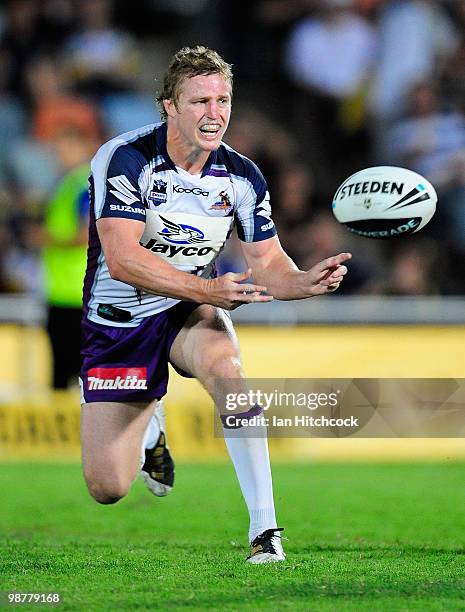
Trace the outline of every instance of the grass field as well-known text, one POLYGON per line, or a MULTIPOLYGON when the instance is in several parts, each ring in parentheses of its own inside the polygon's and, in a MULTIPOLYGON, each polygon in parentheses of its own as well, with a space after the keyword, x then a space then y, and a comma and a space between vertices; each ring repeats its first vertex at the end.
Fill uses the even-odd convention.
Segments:
MULTIPOLYGON (((1 520, 0 589, 27 592, 60 592, 65 610, 189 609, 262 610, 281 608, 292 610, 465 610, 465 464, 448 462, 440 464, 335 464, 276 465, 274 471, 279 521, 286 529, 288 561, 271 567, 246 565, 246 514, 230 465, 180 465, 178 469, 176 489, 168 499, 154 499, 138 481, 128 497, 115 506, 100 506, 88 499, 78 465, 2 465, 0 469, 1 520)), ((24 609, 36 609, 40 606, 20 606, 24 609)))

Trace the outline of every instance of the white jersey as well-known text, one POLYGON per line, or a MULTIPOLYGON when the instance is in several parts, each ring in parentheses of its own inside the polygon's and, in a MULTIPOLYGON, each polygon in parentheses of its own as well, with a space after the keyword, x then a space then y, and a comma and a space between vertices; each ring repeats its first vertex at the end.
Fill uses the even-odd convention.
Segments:
POLYGON ((271 238, 276 232, 271 216, 269 196, 265 180, 255 164, 224 144, 211 153, 201 175, 193 175, 182 169, 175 167, 166 150, 166 123, 149 125, 114 138, 101 147, 91 162, 90 191, 90 222, 87 270, 84 285, 84 303, 85 315, 94 322, 118 326, 137 326, 143 318, 164 311, 180 301, 152 294, 111 278, 96 228, 96 220, 107 217, 131 219, 145 222, 145 229, 139 244, 182 271, 207 277, 215 275, 214 264, 235 224, 240 239, 248 243, 271 238), (112 309, 116 316, 106 316, 112 309))

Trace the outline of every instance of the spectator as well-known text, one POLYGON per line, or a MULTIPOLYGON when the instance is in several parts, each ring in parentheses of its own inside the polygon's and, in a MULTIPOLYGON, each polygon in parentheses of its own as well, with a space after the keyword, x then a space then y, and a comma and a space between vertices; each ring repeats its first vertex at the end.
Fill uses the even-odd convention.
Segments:
POLYGON ((137 46, 129 33, 118 30, 113 23, 114 2, 110 0, 81 0, 79 7, 80 31, 74 34, 69 38, 65 47, 65 59, 69 74, 77 89, 80 93, 101 98, 109 94, 125 91, 133 87, 139 64, 137 46))
POLYGON ((395 123, 387 135, 387 159, 389 163, 412 168, 430 180, 435 186, 440 196, 436 222, 436 234, 461 251, 465 252, 464 238, 465 234, 465 119, 463 115, 453 110, 441 108, 437 94, 428 82, 414 86, 409 97, 409 112, 405 118, 395 123))
POLYGON ((68 130, 71 126, 83 133, 87 134, 89 138, 97 138, 101 135, 97 108, 89 101, 73 93, 62 67, 52 56, 43 56, 35 59, 28 70, 28 77, 30 96, 33 101, 32 116, 32 130, 34 138, 40 141, 50 142, 63 130, 68 130))
MULTIPOLYGON (((24 194, 26 203, 31 206, 40 205, 49 197, 51 191, 59 178, 69 168, 62 165, 64 159, 59 156, 55 145, 59 145, 61 134, 74 131, 85 132, 91 140, 100 137, 100 129, 97 109, 93 104, 70 93, 69 86, 64 74, 56 60, 50 55, 36 57, 29 65, 27 75, 28 97, 30 101, 29 125, 30 133, 14 140, 8 153, 8 163, 14 180, 24 194)), ((68 147, 67 152, 73 154, 68 147)))
POLYGON ((463 111, 465 111, 465 0, 454 0, 451 4, 452 16, 457 27, 459 28, 460 38, 459 42, 453 53, 448 58, 444 70, 442 90, 453 103, 463 111))
POLYGON ((297 88, 293 115, 297 121, 294 127, 295 133, 299 135, 301 147, 318 176, 321 183, 326 183, 328 192, 332 191, 334 184, 344 177, 348 164, 347 151, 351 150, 351 161, 358 155, 365 156, 368 144, 363 134, 357 132, 359 125, 354 125, 352 134, 341 119, 347 101, 359 95, 369 75, 374 61, 376 45, 374 29, 367 20, 353 11, 353 0, 322 0, 320 11, 297 22, 289 37, 285 60, 288 75, 297 88))
POLYGON ((370 95, 370 107, 375 121, 388 122, 405 113, 412 84, 429 81, 437 77, 446 59, 458 48, 458 36, 447 15, 438 3, 430 0, 389 0, 385 5, 379 20, 380 54, 370 95))
POLYGON ((8 93, 27 99, 28 93, 26 82, 26 73, 29 62, 34 55, 44 49, 47 43, 39 27, 39 19, 40 15, 38 4, 35 0, 10 0, 6 3, 5 18, 5 29, 0 38, 0 61, 5 72, 5 79, 8 93))
POLYGON ((437 249, 430 240, 422 238, 416 240, 412 238, 407 242, 393 241, 386 249, 386 255, 389 260, 388 273, 384 281, 373 285, 375 292, 384 295, 412 296, 431 295, 438 293, 438 284, 433 276, 434 268, 439 265, 437 249))

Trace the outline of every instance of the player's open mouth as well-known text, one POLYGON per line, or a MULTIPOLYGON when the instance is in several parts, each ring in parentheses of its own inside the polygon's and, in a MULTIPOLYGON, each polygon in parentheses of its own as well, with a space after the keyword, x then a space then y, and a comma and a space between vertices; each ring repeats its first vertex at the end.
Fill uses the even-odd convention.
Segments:
POLYGON ((210 124, 206 124, 202 125, 199 129, 203 136, 209 139, 215 139, 218 134, 221 128, 221 125, 216 123, 212 123, 210 124))

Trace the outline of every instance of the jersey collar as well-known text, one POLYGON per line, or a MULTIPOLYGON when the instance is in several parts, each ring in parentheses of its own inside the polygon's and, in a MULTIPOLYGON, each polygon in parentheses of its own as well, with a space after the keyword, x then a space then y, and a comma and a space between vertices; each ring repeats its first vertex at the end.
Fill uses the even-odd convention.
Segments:
MULTIPOLYGON (((157 149, 164 159, 167 168, 177 172, 176 167, 169 155, 167 151, 167 124, 165 121, 156 132, 155 135, 157 149)), ((218 151, 216 150, 211 152, 201 172, 201 178, 209 174, 212 165, 216 164, 218 151)))

